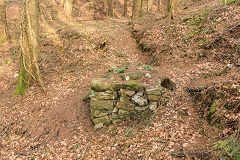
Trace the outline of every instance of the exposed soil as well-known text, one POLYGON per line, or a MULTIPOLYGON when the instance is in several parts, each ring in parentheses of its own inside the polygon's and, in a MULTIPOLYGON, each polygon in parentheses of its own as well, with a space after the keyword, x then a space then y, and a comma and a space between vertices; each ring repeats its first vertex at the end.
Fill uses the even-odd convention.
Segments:
MULTIPOLYGON (((237 59, 238 54, 234 51, 235 59, 224 61, 224 56, 217 60, 209 58, 217 45, 212 46, 207 50, 194 46, 195 40, 189 40, 189 44, 183 44, 183 30, 187 30, 182 23, 176 26, 177 34, 170 41, 167 36, 162 33, 173 24, 163 23, 170 20, 161 19, 162 15, 155 15, 132 22, 126 18, 121 17, 121 12, 117 10, 115 14, 120 19, 115 19, 104 17, 104 11, 98 11, 102 4, 94 4, 90 2, 78 2, 90 7, 88 14, 72 20, 65 19, 57 2, 42 2, 41 31, 39 65, 47 90, 44 94, 40 87, 36 84, 29 88, 24 96, 17 96, 13 94, 17 83, 18 59, 19 54, 18 47, 18 38, 19 32, 12 26, 17 25, 13 19, 9 20, 11 35, 16 37, 12 39, 12 44, 5 42, 0 42, 0 116, 0 159, 29 159, 33 158, 40 159, 195 159, 217 159, 216 152, 212 147, 213 143, 224 137, 220 128, 210 126, 206 119, 198 112, 198 105, 189 94, 186 88, 190 88, 228 82, 239 87, 240 72, 237 59), (140 66, 152 65, 153 71, 143 71, 152 75, 151 79, 142 79, 143 83, 155 85, 158 79, 166 76, 176 83, 176 91, 166 91, 166 103, 153 113, 114 125, 109 126, 94 132, 90 116, 89 104, 81 101, 83 97, 90 91, 90 83, 93 78, 102 77, 112 66, 129 66, 129 71, 137 71, 140 66), (200 58, 204 50, 205 56, 200 58), (231 62, 231 67, 226 65, 231 62)), ((224 37, 231 38, 232 47, 236 46, 235 42, 239 37, 239 27, 230 33, 224 32, 224 37), (238 36, 232 37, 233 33, 238 36)), ((235 14, 239 13, 239 9, 229 6, 224 13, 234 11, 233 18, 227 22, 235 21, 231 26, 237 26, 237 19, 235 14)), ((86 13, 88 8, 75 10, 76 15, 86 13)), ((191 11, 204 7, 204 5, 191 7, 191 11)), ((16 5, 15 9, 8 9, 8 15, 13 15, 12 10, 19 9, 16 5)), ((176 22, 183 17, 190 18, 183 14, 178 16, 176 22)), ((116 5, 122 7, 123 2, 119 1, 116 5)), ((236 91, 235 99, 240 98, 236 91)), ((212 42, 217 41, 213 37, 212 42)), ((186 14, 191 12, 187 9, 186 14)), ((228 134, 235 131, 230 130, 228 134)), ((15 18, 19 20, 20 16, 15 18)))

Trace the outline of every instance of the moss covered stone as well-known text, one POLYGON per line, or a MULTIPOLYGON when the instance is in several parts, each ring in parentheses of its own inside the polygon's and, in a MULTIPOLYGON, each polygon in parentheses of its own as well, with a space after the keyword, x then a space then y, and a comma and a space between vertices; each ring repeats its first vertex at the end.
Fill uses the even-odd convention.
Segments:
POLYGON ((135 109, 136 111, 140 112, 144 111, 148 109, 148 106, 144 106, 140 107, 141 106, 136 106, 135 109))
POLYGON ((111 113, 111 110, 103 110, 91 109, 91 116, 94 117, 102 117, 107 115, 111 113))
POLYGON ((129 116, 130 112, 122 109, 119 109, 118 114, 120 117, 121 118, 125 118, 123 117, 129 116))
POLYGON ((113 100, 117 99, 117 92, 113 91, 106 91, 104 92, 93 92, 91 93, 93 94, 89 95, 95 99, 102 100, 113 100))
POLYGON ((107 90, 110 89, 110 84, 108 83, 102 82, 106 79, 102 78, 95 78, 97 79, 93 79, 90 85, 92 90, 96 91, 97 92, 102 92, 107 90))
POLYGON ((129 102, 125 102, 120 100, 120 101, 117 102, 117 107, 118 109, 122 109, 128 111, 134 111, 134 109, 135 105, 133 103, 129 102))
POLYGON ((127 76, 128 76, 130 80, 138 80, 142 78, 143 77, 143 73, 141 72, 128 72, 122 75, 124 77, 124 81, 125 80, 127 76))
POLYGON ((157 109, 158 103, 159 102, 150 102, 149 107, 149 108, 151 111, 155 111, 157 109))
POLYGON ((160 101, 161 97, 162 96, 153 95, 149 95, 147 96, 149 101, 153 101, 156 102, 160 101))
POLYGON ((148 95, 152 95, 161 96, 164 90, 161 86, 157 87, 151 87, 146 89, 146 94, 148 95))
POLYGON ((94 118, 93 121, 94 125, 102 123, 108 125, 112 122, 111 121, 109 117, 107 116, 103 116, 105 117, 94 118))
POLYGON ((123 85, 122 83, 122 88, 125 89, 131 90, 134 91, 138 91, 139 92, 144 90, 144 86, 139 84, 137 81, 131 81, 127 82, 126 81, 123 85))
POLYGON ((91 99, 90 102, 91 109, 95 109, 102 110, 104 109, 109 111, 113 111, 114 103, 114 101, 106 100, 101 100, 91 99))
POLYGON ((133 91, 125 89, 122 89, 118 92, 120 96, 131 96, 136 93, 134 92, 136 91, 133 91))

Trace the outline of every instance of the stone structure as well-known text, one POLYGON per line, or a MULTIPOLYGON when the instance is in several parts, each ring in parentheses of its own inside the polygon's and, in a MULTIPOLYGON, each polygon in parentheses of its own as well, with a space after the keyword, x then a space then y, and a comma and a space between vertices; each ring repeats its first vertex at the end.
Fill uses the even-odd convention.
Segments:
POLYGON ((163 89, 161 86, 146 88, 137 81, 133 80, 125 81, 123 83, 119 83, 116 81, 102 78, 92 79, 91 86, 91 93, 89 94, 90 102, 91 118, 94 124, 96 129, 102 128, 104 124, 106 125, 113 124, 117 123, 131 115, 131 113, 138 114, 143 111, 150 110, 154 111, 159 105, 163 93, 163 89))

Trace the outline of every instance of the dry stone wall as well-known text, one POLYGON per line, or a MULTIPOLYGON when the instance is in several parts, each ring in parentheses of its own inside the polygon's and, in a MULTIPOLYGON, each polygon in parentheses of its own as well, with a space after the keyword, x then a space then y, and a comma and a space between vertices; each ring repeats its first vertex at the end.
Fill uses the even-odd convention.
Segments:
POLYGON ((103 78, 92 79, 91 85, 90 102, 91 118, 96 129, 102 128, 104 125, 108 125, 112 123, 114 124, 119 122, 123 119, 125 119, 131 115, 132 113, 137 114, 141 114, 141 112, 148 110, 155 111, 160 104, 163 93, 163 88, 160 86, 146 87, 135 80, 130 80, 122 83, 112 80, 107 80, 103 78))

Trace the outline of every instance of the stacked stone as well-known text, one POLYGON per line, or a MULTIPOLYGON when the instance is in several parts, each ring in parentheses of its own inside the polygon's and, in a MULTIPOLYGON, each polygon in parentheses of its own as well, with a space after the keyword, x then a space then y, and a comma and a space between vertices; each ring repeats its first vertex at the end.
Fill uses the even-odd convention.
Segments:
POLYGON ((133 113, 133 112, 137 111, 137 108, 143 108, 148 105, 148 100, 143 95, 145 87, 141 85, 136 81, 128 81, 130 82, 123 83, 121 88, 118 92, 119 98, 117 104, 116 103, 117 112, 113 114, 112 118, 114 119, 113 124, 116 120, 118 122, 119 120, 129 116, 129 114, 133 113))
POLYGON ((153 111, 160 105, 161 105, 161 100, 163 93, 164 89, 160 86, 156 86, 158 87, 150 87, 146 89, 146 94, 149 101, 149 109, 153 111))
POLYGON ((100 78, 96 79, 93 79, 91 83, 91 93, 89 97, 90 97, 90 103, 91 117, 95 126, 95 130, 96 129, 103 127, 103 123, 107 125, 111 123, 111 115, 115 110, 115 108, 118 96, 117 92, 120 88, 118 83, 107 83, 103 81, 106 79, 100 78))
POLYGON ((145 111, 149 109, 153 111, 158 107, 162 94, 163 89, 159 87, 153 87, 145 89, 144 85, 140 85, 137 81, 129 81, 121 84, 112 81, 107 83, 103 81, 106 80, 101 78, 99 79, 93 79, 91 84, 90 105, 91 113, 91 117, 95 126, 95 129, 102 128, 104 124, 116 123, 127 117, 132 113, 137 113, 145 111))

